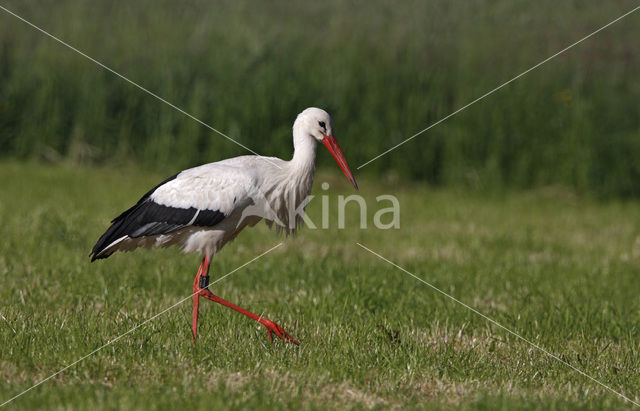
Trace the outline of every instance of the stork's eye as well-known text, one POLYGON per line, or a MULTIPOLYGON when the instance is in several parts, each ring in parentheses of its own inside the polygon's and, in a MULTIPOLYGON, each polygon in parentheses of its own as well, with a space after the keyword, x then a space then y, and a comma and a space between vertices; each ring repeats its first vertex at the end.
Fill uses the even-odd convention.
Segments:
POLYGON ((321 121, 318 123, 325 131, 326 133, 326 126, 325 122, 321 121))

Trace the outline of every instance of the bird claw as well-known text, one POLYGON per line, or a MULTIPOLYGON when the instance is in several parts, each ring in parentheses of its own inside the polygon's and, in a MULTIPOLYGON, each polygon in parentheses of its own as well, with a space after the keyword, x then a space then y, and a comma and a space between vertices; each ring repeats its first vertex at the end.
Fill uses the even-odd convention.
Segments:
POLYGON ((273 342, 272 332, 276 334, 280 338, 286 342, 290 343, 294 343, 296 346, 301 344, 290 335, 286 332, 278 325, 272 321, 264 318, 260 318, 259 322, 267 328, 269 340, 273 342))

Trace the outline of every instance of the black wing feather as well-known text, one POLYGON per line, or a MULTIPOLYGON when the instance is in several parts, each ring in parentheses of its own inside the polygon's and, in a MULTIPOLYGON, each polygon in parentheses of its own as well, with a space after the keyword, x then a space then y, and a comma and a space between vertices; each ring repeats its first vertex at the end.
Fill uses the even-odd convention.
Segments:
POLYGON ((224 220, 225 214, 216 210, 199 210, 193 207, 187 209, 166 206, 155 203, 150 197, 155 190, 165 183, 174 179, 177 175, 166 180, 148 192, 132 207, 125 211, 113 220, 112 224, 96 243, 91 252, 91 261, 108 257, 112 253, 100 255, 103 250, 115 241, 125 236, 136 238, 171 233, 187 226, 198 212, 198 214, 191 225, 198 226, 213 226, 224 220))

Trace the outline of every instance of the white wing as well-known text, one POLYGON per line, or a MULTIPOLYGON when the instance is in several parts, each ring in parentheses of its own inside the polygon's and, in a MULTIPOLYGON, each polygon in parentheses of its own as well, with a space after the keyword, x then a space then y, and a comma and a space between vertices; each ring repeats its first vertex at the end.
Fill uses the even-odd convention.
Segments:
POLYGON ((252 167, 241 167, 243 161, 213 163, 186 170, 167 180, 148 192, 132 207, 113 220, 111 226, 100 238, 92 250, 92 260, 108 257, 115 250, 114 246, 126 240, 168 234, 190 226, 201 227, 213 227, 220 223, 238 208, 243 208, 252 202, 252 193, 256 192, 257 178, 252 167))
POLYGON ((251 169, 228 165, 221 162, 204 165, 183 171, 174 179, 156 188, 150 196, 151 200, 160 205, 177 208, 195 208, 199 210, 207 210, 218 211, 228 215, 233 211, 238 203, 246 201, 256 189, 257 183, 257 177, 252 173, 251 169))

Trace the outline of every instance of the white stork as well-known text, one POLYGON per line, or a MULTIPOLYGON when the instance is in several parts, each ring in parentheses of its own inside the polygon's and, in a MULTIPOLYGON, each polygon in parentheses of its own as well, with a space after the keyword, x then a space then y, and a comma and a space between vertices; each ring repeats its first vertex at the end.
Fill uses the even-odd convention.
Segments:
POLYGON ((193 316, 192 329, 194 342, 197 335, 198 307, 201 296, 240 312, 265 326, 272 340, 272 332, 285 341, 299 344, 277 324, 241 308, 213 294, 209 289, 209 267, 213 256, 228 242, 233 240, 243 228, 257 224, 263 218, 268 225, 292 234, 302 224, 300 212, 306 205, 311 190, 315 167, 316 145, 319 140, 327 147, 352 185, 357 189, 357 184, 333 133, 333 123, 328 113, 318 108, 308 108, 298 115, 293 126, 294 156, 289 162, 273 157, 241 156, 185 170, 167 179, 149 191, 133 206, 114 219, 111 225, 94 246, 91 253, 91 261, 108 257, 116 251, 130 251, 140 247, 166 247, 177 244, 185 252, 196 252, 204 255, 193 282, 193 316))

